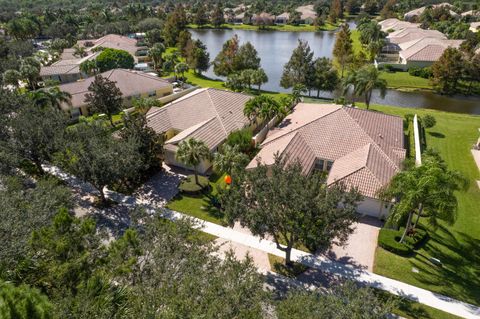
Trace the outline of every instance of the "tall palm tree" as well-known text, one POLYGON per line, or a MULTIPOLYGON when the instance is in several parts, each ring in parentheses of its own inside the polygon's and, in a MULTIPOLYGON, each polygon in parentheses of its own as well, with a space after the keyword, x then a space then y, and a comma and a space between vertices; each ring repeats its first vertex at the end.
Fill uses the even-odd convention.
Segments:
POLYGON ((222 147, 222 151, 215 154, 214 159, 214 166, 217 171, 231 175, 236 169, 243 168, 248 164, 249 159, 247 155, 239 151, 238 145, 232 146, 226 144, 222 147))
POLYGON ((374 89, 378 89, 380 91, 380 95, 383 99, 385 97, 387 88, 387 83, 385 79, 380 79, 380 74, 376 67, 372 65, 368 65, 361 68, 357 73, 354 78, 354 93, 358 95, 363 95, 366 103, 367 109, 369 108, 372 95, 374 89))
POLYGON ((162 58, 163 54, 166 50, 164 45, 161 43, 155 43, 148 51, 148 55, 152 60, 154 65, 154 69, 157 71, 161 68, 162 64, 162 58))
POLYGON ((202 141, 198 140, 194 138, 190 138, 181 142, 180 141, 176 154, 176 159, 181 162, 193 168, 195 177, 195 182, 199 185, 197 167, 202 161, 210 158, 210 151, 206 144, 202 141))
POLYGON ((436 152, 427 151, 424 156, 422 165, 412 167, 395 175, 389 185, 380 193, 381 197, 388 201, 393 198, 397 199, 397 203, 393 206, 390 217, 390 221, 397 225, 407 218, 405 230, 399 242, 403 242, 408 233, 412 228, 412 221, 415 214, 417 214, 417 219, 413 228, 417 225, 420 217, 426 217, 429 224, 435 227, 438 225, 438 220, 442 220, 452 225, 456 218, 456 212, 458 205, 455 192, 461 190, 466 190, 468 186, 468 180, 458 172, 449 170, 446 165, 436 152))
POLYGON ((266 122, 283 111, 281 106, 276 100, 269 96, 261 95, 247 101, 244 107, 244 115, 249 119, 252 124, 256 117, 259 117, 266 122))
POLYGON ((189 68, 187 64, 183 62, 181 62, 175 65, 175 73, 180 74, 182 79, 184 79, 184 73, 188 71, 189 68))
POLYGON ((72 105, 71 100, 71 94, 67 92, 61 91, 58 87, 54 87, 47 90, 39 90, 28 93, 28 95, 35 105, 43 108, 47 107, 51 107, 55 108, 60 109, 62 104, 72 105))

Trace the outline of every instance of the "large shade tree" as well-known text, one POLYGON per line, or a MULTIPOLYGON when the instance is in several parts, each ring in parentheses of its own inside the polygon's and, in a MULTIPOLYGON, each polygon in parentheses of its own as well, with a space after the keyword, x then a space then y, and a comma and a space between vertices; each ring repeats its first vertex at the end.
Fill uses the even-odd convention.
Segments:
POLYGON ((353 43, 351 37, 351 33, 348 25, 349 24, 345 23, 341 26, 340 31, 336 35, 336 39, 333 51, 333 55, 337 60, 340 65, 341 69, 341 78, 343 78, 345 70, 347 66, 353 59, 353 43))
POLYGON ((445 163, 436 152, 429 150, 422 157, 422 164, 419 166, 413 166, 406 170, 401 172, 394 176, 389 185, 381 192, 381 196, 386 200, 396 199, 389 218, 390 223, 394 225, 399 225, 405 222, 405 230, 400 240, 402 243, 412 228, 418 224, 420 217, 424 217, 431 226, 436 227, 439 219, 452 225, 456 218, 456 213, 458 206, 458 201, 454 192, 464 190, 468 187, 468 180, 459 172, 450 170, 445 163), (412 224, 415 213, 417 216, 414 226, 412 224))
POLYGON ((311 78, 313 71, 313 52, 310 48, 308 42, 302 40, 298 40, 298 46, 293 51, 289 61, 284 65, 283 73, 281 78, 280 85, 285 88, 290 88, 296 86, 294 85, 302 84, 308 87, 310 86, 311 78))
POLYGON ((285 252, 286 256, 285 261, 288 266, 292 265, 291 254, 292 249, 295 245, 303 244, 313 251, 328 249, 333 243, 343 244, 353 230, 352 225, 356 218, 356 206, 361 197, 355 190, 347 191, 343 185, 337 183, 327 188, 324 175, 316 173, 308 177, 302 172, 303 168, 298 162, 288 163, 288 158, 282 158, 277 156, 274 164, 268 167, 261 164, 256 168, 245 172, 242 176, 235 177, 231 187, 221 192, 220 201, 227 220, 231 225, 238 220, 242 225, 249 228, 253 234, 262 237, 271 236, 279 249, 285 252))
POLYGON ((85 101, 88 105, 91 111, 95 113, 101 113, 106 114, 109 120, 112 127, 114 127, 113 119, 113 115, 121 111, 123 103, 122 100, 122 93, 119 88, 115 84, 115 82, 103 77, 102 75, 97 75, 92 83, 88 86, 89 93, 87 93, 85 97, 85 101))
POLYGON ((190 138, 179 143, 179 145, 176 154, 176 159, 188 166, 193 168, 195 177, 195 182, 199 185, 198 176, 198 166, 201 162, 210 158, 210 151, 207 145, 202 141, 198 140, 194 138, 190 138))

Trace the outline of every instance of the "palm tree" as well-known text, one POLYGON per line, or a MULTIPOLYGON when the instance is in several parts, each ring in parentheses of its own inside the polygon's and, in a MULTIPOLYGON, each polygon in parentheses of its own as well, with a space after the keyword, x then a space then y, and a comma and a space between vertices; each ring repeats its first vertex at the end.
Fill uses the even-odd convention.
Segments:
POLYGON ((355 105, 355 88, 357 72, 356 70, 350 70, 346 77, 343 78, 342 82, 343 92, 343 96, 347 96, 350 90, 352 91, 352 105, 355 105))
POLYGON ((177 74, 181 74, 181 78, 184 79, 184 73, 188 71, 189 68, 187 64, 182 62, 181 62, 175 65, 175 71, 177 74))
POLYGON ((176 159, 181 162, 193 168, 195 177, 195 182, 199 185, 197 167, 202 161, 210 158, 210 151, 206 144, 202 141, 198 140, 194 138, 190 138, 187 140, 185 140, 179 143, 178 149, 176 153, 176 159))
POLYGON ((385 97, 387 88, 387 83, 385 79, 380 79, 380 74, 376 67, 372 65, 368 65, 361 68, 357 73, 354 78, 354 94, 363 95, 364 97, 367 109, 369 108, 372 94, 373 90, 376 89, 380 90, 380 95, 383 99, 385 97))
POLYGON ((263 120, 267 121, 272 118, 276 115, 281 113, 282 109, 279 103, 274 99, 269 96, 261 95, 247 101, 244 107, 244 115, 249 119, 251 123, 259 116, 263 120))
POLYGON ((249 159, 247 155, 239 151, 238 145, 233 146, 226 144, 222 147, 222 152, 216 153, 214 157, 214 166, 217 171, 228 174, 228 175, 232 175, 233 171, 237 169, 245 167, 248 163, 249 159))
POLYGON ((71 106, 71 94, 67 92, 61 91, 57 86, 48 90, 38 90, 33 92, 29 92, 28 95, 35 105, 42 108, 49 107, 53 107, 61 110, 61 104, 66 104, 71 106))
POLYGON ((85 48, 86 47, 80 46, 78 44, 73 47, 74 51, 73 55, 81 58, 86 56, 87 54, 85 48))
POLYGON ((148 51, 148 55, 152 60, 154 64, 154 69, 157 71, 161 68, 162 64, 162 58, 163 54, 165 51, 165 46, 161 43, 155 43, 148 51))
POLYGON ((420 217, 425 217, 434 228, 438 225, 438 220, 442 220, 452 225, 456 218, 456 212, 458 205, 455 192, 461 190, 466 190, 468 186, 468 181, 463 175, 458 172, 449 170, 446 165, 436 152, 427 151, 424 156, 422 165, 414 167, 401 172, 394 176, 389 185, 380 193, 381 197, 388 201, 393 198, 397 199, 397 203, 393 206, 390 217, 390 221, 397 225, 407 218, 405 230, 399 242, 403 242, 406 236, 412 228, 412 220, 415 214, 417 214, 417 219, 413 228, 418 224, 420 217))

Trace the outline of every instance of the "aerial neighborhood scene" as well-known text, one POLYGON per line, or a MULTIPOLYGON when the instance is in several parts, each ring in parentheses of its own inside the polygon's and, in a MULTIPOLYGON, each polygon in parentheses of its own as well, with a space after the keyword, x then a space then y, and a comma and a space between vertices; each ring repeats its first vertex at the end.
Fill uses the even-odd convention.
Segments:
POLYGON ((480 1, 390 0, 205 0, 0 0, 0 269, 0 319, 102 318, 311 319, 415 318, 432 319, 480 318, 480 1))

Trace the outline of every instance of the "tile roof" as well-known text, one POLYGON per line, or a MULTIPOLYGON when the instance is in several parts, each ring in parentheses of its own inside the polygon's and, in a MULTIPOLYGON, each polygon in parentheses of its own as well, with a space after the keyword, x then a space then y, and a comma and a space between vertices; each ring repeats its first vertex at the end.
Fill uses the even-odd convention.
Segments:
POLYGON ((171 129, 181 132, 165 143, 175 144, 189 137, 194 137, 204 141, 212 149, 219 145, 232 131, 238 130, 244 128, 249 122, 243 113, 244 105, 252 97, 245 94, 209 88, 207 89, 200 89, 193 92, 160 108, 152 108, 147 114, 147 125, 153 129, 158 133, 163 133, 171 129))
POLYGON ((40 76, 60 75, 65 74, 79 74, 80 72, 79 66, 83 62, 87 60, 92 60, 96 58, 99 53, 100 52, 93 53, 85 57, 79 58, 74 56, 70 59, 62 59, 56 62, 49 66, 42 66, 40 72, 40 76))
POLYGON ((317 17, 316 13, 312 4, 308 5, 306 5, 297 7, 296 10, 297 12, 301 13, 301 19, 304 20, 309 18, 314 19, 317 17))
MULTIPOLYGON (((114 69, 100 74, 103 75, 102 76, 114 82, 123 94, 123 97, 127 97, 158 90, 159 88, 166 87, 172 87, 172 85, 166 80, 147 74, 124 69, 114 69)), ((94 81, 95 77, 91 77, 75 82, 59 85, 60 90, 70 93, 72 96, 72 106, 77 108, 85 104, 85 96, 88 92, 89 85, 94 81)), ((70 108, 66 105, 62 106, 67 109, 70 108)))
POLYGON ((396 18, 390 18, 379 22, 380 27, 381 25, 381 30, 384 31, 392 30, 397 31, 408 28, 417 28, 421 25, 418 23, 413 23, 405 21, 402 21, 396 18))
MULTIPOLYGON (((428 6, 425 6, 418 8, 405 13, 404 17, 408 18, 421 15, 423 12, 428 6)), ((432 8, 442 7, 446 7, 451 8, 454 6, 449 3, 445 2, 443 3, 442 3, 431 5, 432 8)), ((452 16, 456 16, 459 15, 455 12, 451 10, 449 11, 452 16)))
POLYGON ((407 61, 437 61, 448 47, 458 48, 464 40, 451 40, 435 38, 423 38, 407 42, 400 45, 401 50, 399 53, 400 56, 407 61))
POLYGON ((258 161, 268 165, 273 164, 275 153, 287 155, 289 161, 298 160, 304 165, 304 173, 308 174, 314 166, 316 158, 334 162, 327 181, 328 185, 341 181, 352 187, 357 187, 365 196, 376 197, 376 192, 391 179, 394 174, 400 170, 400 166, 405 157, 403 126, 403 120, 399 117, 387 115, 380 113, 335 105, 305 104, 301 103, 296 106, 294 110, 262 144, 262 148, 256 158, 246 168, 256 167, 258 161))
POLYGON ((403 29, 391 33, 386 37, 390 43, 400 44, 411 41, 426 38, 432 38, 447 39, 447 37, 442 33, 436 30, 426 30, 416 27, 411 27, 403 29))

